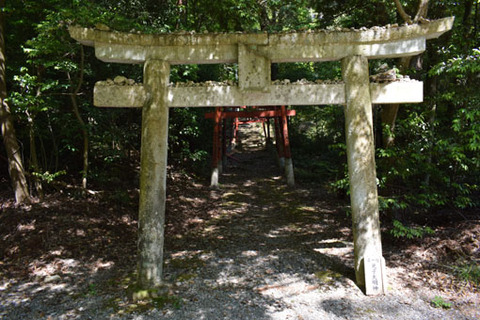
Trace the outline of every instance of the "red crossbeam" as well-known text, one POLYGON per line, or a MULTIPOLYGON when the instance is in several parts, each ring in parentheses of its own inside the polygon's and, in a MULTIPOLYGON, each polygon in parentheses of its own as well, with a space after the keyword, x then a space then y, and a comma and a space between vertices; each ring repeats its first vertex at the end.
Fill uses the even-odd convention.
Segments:
MULTIPOLYGON (((281 111, 277 110, 266 110, 262 111, 261 110, 257 111, 227 111, 221 113, 221 119, 232 118, 259 118, 278 117, 282 115, 281 111)), ((205 114, 205 119, 210 119, 214 118, 215 114, 214 112, 210 112, 205 114)), ((296 111, 294 110, 287 110, 286 116, 296 116, 296 111)))

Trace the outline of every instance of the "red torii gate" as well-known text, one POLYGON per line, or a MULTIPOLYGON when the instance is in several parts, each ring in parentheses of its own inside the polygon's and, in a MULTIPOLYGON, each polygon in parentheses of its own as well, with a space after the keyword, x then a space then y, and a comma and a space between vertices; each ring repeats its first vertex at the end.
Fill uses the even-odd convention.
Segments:
MULTIPOLYGON (((272 106, 270 107, 251 107, 255 110, 224 111, 225 107, 216 107, 214 112, 205 113, 205 119, 214 119, 213 147, 212 158, 212 164, 211 187, 218 187, 218 176, 223 172, 224 160, 227 156, 226 119, 233 119, 233 129, 232 140, 235 141, 239 123, 244 123, 261 122, 267 142, 270 137, 269 119, 274 118, 275 143, 280 167, 285 170, 288 185, 293 187, 294 183, 293 165, 286 166, 285 164, 292 164, 289 138, 287 117, 296 115, 296 110, 289 110, 284 106, 272 106), (268 131, 264 126, 267 121, 268 131), (239 120, 239 118, 246 118, 249 120, 239 120)), ((242 109, 247 108, 244 105, 242 109)))

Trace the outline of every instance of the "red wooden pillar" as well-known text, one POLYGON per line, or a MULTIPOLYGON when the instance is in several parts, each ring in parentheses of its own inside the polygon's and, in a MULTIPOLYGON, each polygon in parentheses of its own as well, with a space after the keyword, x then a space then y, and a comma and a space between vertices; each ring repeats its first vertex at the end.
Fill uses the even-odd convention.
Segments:
MULTIPOLYGON (((227 161, 226 157, 227 147, 227 125, 228 119, 225 118, 223 114, 222 113, 221 119, 222 117, 223 121, 221 121, 221 128, 222 132, 220 146, 220 159, 219 168, 220 174, 222 173, 226 165, 226 161, 227 161)), ((222 110, 223 112, 223 107, 222 110)))
POLYGON ((276 110, 274 118, 275 132, 275 136, 276 146, 278 158, 279 167, 283 169, 285 164, 285 158, 283 146, 284 146, 282 133, 280 117, 277 116, 277 112, 279 111, 278 107, 274 107, 275 112, 276 110))
POLYGON ((283 140, 283 144, 285 160, 285 174, 287 181, 288 186, 294 186, 295 183, 294 180, 293 164, 292 160, 289 140, 288 129, 288 125, 286 107, 281 105, 281 123, 283 140))
POLYGON ((289 141, 288 132, 288 125, 286 113, 286 109, 285 105, 280 107, 281 115, 281 127, 283 139, 283 145, 285 158, 291 158, 291 154, 289 141))
POLYGON ((233 136, 233 140, 232 143, 233 147, 235 147, 237 143, 237 137, 239 126, 239 122, 238 117, 235 117, 234 120, 233 136))

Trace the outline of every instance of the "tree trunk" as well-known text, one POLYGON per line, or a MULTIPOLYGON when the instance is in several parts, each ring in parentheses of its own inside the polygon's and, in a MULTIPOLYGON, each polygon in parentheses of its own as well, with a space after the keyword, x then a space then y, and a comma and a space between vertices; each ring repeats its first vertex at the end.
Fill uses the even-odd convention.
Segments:
POLYGON ((35 138, 34 121, 33 116, 27 113, 29 125, 29 131, 30 153, 30 168, 32 171, 32 175, 31 184, 32 186, 32 181, 36 192, 39 198, 43 200, 43 189, 41 181, 36 174, 40 173, 40 169, 38 161, 36 143, 35 138))
MULTIPOLYGON (((394 134, 395 124, 398 112, 400 105, 398 104, 391 104, 389 105, 384 105, 381 112, 381 120, 383 124, 383 128, 386 129, 383 133, 383 148, 389 148, 394 145, 394 134)), ((410 64, 412 57, 407 57, 400 60, 399 70, 402 75, 408 68, 410 64)))
POLYGON ((399 0, 394 0, 394 2, 400 15, 402 18, 406 23, 411 24, 412 22, 411 18, 405 11, 402 5, 399 0))
MULTIPOLYGON (((80 73, 78 83, 73 91, 70 96, 71 98, 73 112, 78 122, 79 122, 83 139, 83 153, 82 157, 83 159, 82 182, 82 188, 85 189, 87 188, 87 178, 89 166, 88 156, 89 148, 89 136, 86 124, 83 120, 79 111, 77 96, 80 90, 81 86, 83 82, 84 70, 84 53, 83 46, 81 46, 81 52, 80 73)), ((71 84, 74 85, 69 73, 68 76, 71 84)))
MULTIPOLYGON (((55 134, 53 130, 52 121, 50 116, 47 112, 48 129, 51 138, 53 151, 52 149, 51 151, 52 153, 48 162, 48 164, 43 168, 47 168, 51 171, 56 172, 58 171, 59 163, 59 156, 58 147, 55 134)), ((45 156, 45 161, 47 161, 47 159, 45 156)))
POLYGON ((89 144, 89 138, 88 131, 86 125, 81 116, 79 111, 77 98, 75 94, 72 94, 71 97, 73 111, 80 125, 83 139, 83 152, 82 157, 83 161, 82 180, 82 188, 85 189, 87 188, 87 177, 89 164, 88 160, 89 144))
MULTIPOLYGON (((41 169, 39 163, 37 154, 37 150, 35 136, 35 117, 36 117, 35 113, 31 114, 28 110, 27 114, 29 126, 30 155, 30 167, 32 171, 32 180, 34 188, 39 199, 43 200, 44 196, 42 182, 40 178, 37 174, 41 173, 41 169)), ((41 91, 40 86, 37 86, 36 98, 39 99, 41 95, 41 91)), ((41 78, 41 73, 37 69, 37 74, 39 81, 41 78)))
MULTIPOLYGON (((432 99, 428 116, 428 122, 430 129, 431 136, 430 137, 432 140, 433 145, 433 138, 435 130, 435 126, 434 125, 436 117, 437 104, 435 100, 436 99, 432 99)), ((432 78, 427 80, 427 90, 429 91, 429 95, 434 96, 437 94, 437 77, 435 76, 432 78)), ((425 187, 430 185, 430 179, 431 175, 428 170, 424 180, 425 187)), ((432 162, 432 147, 430 147, 428 157, 426 161, 429 168, 432 162)))
POLYGON ((419 22, 419 21, 427 16, 429 0, 421 0, 416 14, 414 19, 414 23, 419 22))
MULTIPOLYGON (((394 135, 395 123, 397 116, 399 108, 399 104, 393 104, 384 106, 381 112, 381 119, 384 126, 387 130, 384 133, 383 140, 383 144, 384 148, 388 148, 393 146, 394 142, 394 135)), ((412 22, 411 17, 406 13, 402 5, 399 0, 394 0, 395 4, 400 15, 405 22, 409 24, 418 22, 427 16, 429 0, 421 0, 415 17, 412 22)), ((399 71, 402 75, 409 68, 413 57, 406 57, 400 59, 399 71)))
MULTIPOLYGON (((478 0, 475 4, 474 24, 474 31, 475 39, 478 32, 478 25, 479 7, 479 3, 478 0)), ((477 46, 478 44, 480 42, 477 42, 477 46)))
POLYGON ((5 0, 0 0, 0 83, 0 126, 7 155, 8 163, 8 168, 16 201, 17 204, 30 202, 30 198, 19 146, 17 141, 13 123, 11 116, 10 110, 5 100, 7 96, 6 81, 6 76, 4 28, 4 21, 5 17, 2 9, 5 7, 5 0))

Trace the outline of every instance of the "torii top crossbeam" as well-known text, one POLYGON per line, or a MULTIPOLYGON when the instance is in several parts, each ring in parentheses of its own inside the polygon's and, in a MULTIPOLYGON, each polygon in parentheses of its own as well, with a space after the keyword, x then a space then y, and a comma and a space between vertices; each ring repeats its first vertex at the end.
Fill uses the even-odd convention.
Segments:
POLYGON ((324 30, 308 32, 276 33, 215 33, 199 34, 186 32, 182 33, 160 34, 140 34, 113 32, 77 27, 70 27, 70 33, 73 38, 85 45, 95 47, 97 58, 106 62, 129 63, 142 63, 149 59, 157 59, 167 61, 172 64, 237 63, 241 58, 242 50, 252 50, 255 55, 264 57, 273 63, 339 60, 347 56, 358 55, 364 56, 369 59, 389 58, 415 55, 425 51, 425 40, 438 37, 452 28, 453 18, 445 18, 425 23, 395 27, 376 27, 364 30, 332 31, 324 30), (242 44, 247 47, 241 49, 242 44))
MULTIPOLYGON (((83 44, 95 47, 96 56, 102 61, 124 63, 143 63, 147 60, 160 60, 173 64, 238 63, 239 75, 238 86, 188 87, 170 88, 168 93, 169 107, 265 105, 302 105, 345 104, 344 84, 316 84, 291 86, 271 85, 271 63, 280 62, 323 61, 340 60, 345 57, 358 55, 373 59, 408 56, 420 53, 425 50, 426 40, 437 37, 452 28, 453 18, 446 18, 418 25, 407 25, 399 27, 375 27, 371 29, 340 31, 320 31, 293 33, 218 33, 210 34, 178 33, 149 35, 106 31, 77 27, 70 27, 70 35, 83 44)), ((95 106, 118 107, 142 107, 147 96, 143 86, 105 86, 103 82, 98 82, 95 88, 94 102, 95 106)), ((370 89, 373 103, 414 103, 423 101, 423 83, 411 81, 386 84, 372 83, 370 89)))

